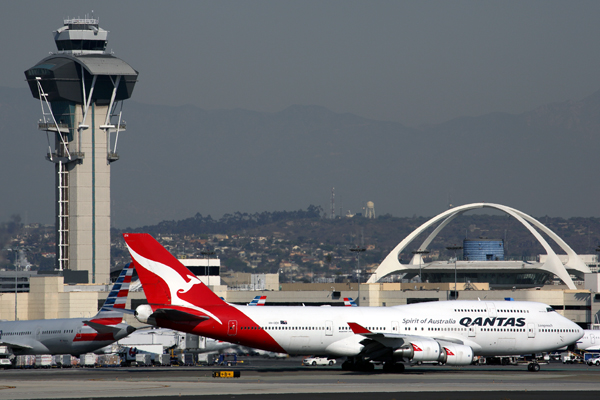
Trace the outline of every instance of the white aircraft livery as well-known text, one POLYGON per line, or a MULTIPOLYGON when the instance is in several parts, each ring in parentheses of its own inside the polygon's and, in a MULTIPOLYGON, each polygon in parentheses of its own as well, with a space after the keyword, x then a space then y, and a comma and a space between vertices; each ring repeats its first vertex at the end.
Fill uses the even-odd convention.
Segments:
POLYGON ((578 350, 593 351, 600 351, 600 330, 596 329, 591 330, 584 330, 584 334, 577 342, 576 347, 578 350))
POLYGON ((132 263, 125 266, 101 309, 96 316, 89 318, 71 318, 21 321, 8 321, 0 322, 0 345, 8 346, 11 352, 16 355, 59 354, 67 354, 78 355, 94 351, 118 340, 135 331, 134 327, 122 322, 123 312, 115 311, 117 309, 124 309, 134 268, 132 263))
MULTIPOLYGON (((347 358, 341 368, 348 370, 373 370, 373 363, 382 363, 386 371, 402 371, 406 362, 431 361, 454 365, 469 365, 476 355, 488 356, 541 353, 574 344, 583 334, 583 330, 576 324, 558 314, 548 305, 534 302, 500 301, 449 301, 385 307, 305 307, 299 306, 248 307, 228 304, 217 296, 173 256, 148 234, 123 234, 149 304, 139 306, 134 313, 140 322, 214 338, 268 351, 298 355, 314 355, 347 358)), ((539 371, 539 365, 534 361, 527 366, 530 371, 539 371)))

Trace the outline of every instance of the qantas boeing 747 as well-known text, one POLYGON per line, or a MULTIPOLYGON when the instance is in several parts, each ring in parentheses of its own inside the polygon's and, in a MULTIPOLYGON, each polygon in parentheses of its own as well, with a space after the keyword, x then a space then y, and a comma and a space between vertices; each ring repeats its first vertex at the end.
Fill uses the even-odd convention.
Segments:
MULTIPOLYGON (((216 295, 162 246, 148 234, 123 234, 149 304, 138 306, 134 314, 140 322, 196 334, 269 351, 299 355, 314 355, 347 358, 341 368, 348 370, 372 370, 374 363, 383 363, 384 370, 399 371, 404 370, 404 362, 433 361, 453 365, 469 365, 476 355, 487 356, 541 353, 574 344, 583 334, 583 330, 576 324, 558 314, 548 305, 534 302, 464 301, 451 301, 383 307, 310 307, 294 306, 248 307, 228 304, 216 295)), ((529 371, 539 371, 539 365, 534 361, 528 365, 529 371)))

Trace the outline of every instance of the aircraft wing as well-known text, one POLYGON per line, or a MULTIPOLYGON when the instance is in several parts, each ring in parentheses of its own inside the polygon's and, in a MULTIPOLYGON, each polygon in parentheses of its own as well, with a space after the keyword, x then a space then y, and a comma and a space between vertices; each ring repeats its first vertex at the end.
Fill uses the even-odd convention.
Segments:
POLYGON ((195 321, 200 322, 210 319, 208 316, 201 316, 193 314, 180 310, 168 308, 158 308, 150 317, 164 319, 174 321, 187 321, 191 322, 195 321))
POLYGON ((354 322, 349 322, 348 324, 354 333, 366 337, 363 341, 359 342, 364 346, 362 353, 366 358, 374 358, 384 351, 388 351, 388 349, 397 349, 407 345, 414 341, 423 340, 434 340, 440 342, 440 344, 465 344, 464 342, 455 338, 437 337, 428 337, 416 335, 410 335, 391 333, 387 333, 373 332, 354 322))

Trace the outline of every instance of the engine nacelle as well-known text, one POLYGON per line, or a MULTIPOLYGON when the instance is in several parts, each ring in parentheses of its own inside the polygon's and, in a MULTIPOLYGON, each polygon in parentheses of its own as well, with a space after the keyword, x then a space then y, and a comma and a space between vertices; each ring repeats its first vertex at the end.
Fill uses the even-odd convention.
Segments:
POLYGON ((151 307, 150 305, 144 304, 146 305, 141 305, 137 307, 134 313, 135 318, 140 322, 142 323, 154 325, 156 324, 155 318, 151 317, 154 312, 151 307))
POLYGON ((448 365, 470 365, 473 360, 473 349, 469 346, 457 344, 452 344, 443 346, 444 353, 446 358, 445 363, 448 365))
POLYGON ((397 358, 403 358, 418 362, 419 361, 441 361, 446 357, 441 346, 437 341, 433 340, 422 339, 413 341, 407 346, 395 350, 393 355, 397 358))

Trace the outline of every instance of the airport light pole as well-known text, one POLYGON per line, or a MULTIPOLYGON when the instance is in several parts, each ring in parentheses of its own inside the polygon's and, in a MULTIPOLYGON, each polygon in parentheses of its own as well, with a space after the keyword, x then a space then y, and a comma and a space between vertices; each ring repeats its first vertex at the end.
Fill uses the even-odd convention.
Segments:
POLYGON ((366 251, 366 248, 357 246, 353 248, 348 249, 352 252, 356 252, 357 261, 358 281, 358 299, 357 305, 360 305, 360 277, 361 273, 360 266, 360 253, 366 251))
POLYGON ((422 258, 423 254, 429 254, 430 252, 431 251, 418 249, 419 250, 412 251, 412 254, 418 254, 419 256, 419 275, 420 281, 422 284, 422 258))
POLYGON ((452 246, 447 246, 446 249, 449 250, 453 250, 454 252, 455 275, 454 297, 454 300, 458 299, 457 298, 457 250, 460 250, 464 248, 461 246, 454 245, 452 246))
POLYGON ((15 272, 15 302, 14 300, 15 306, 15 321, 19 320, 18 319, 18 313, 17 315, 18 305, 17 301, 18 295, 17 297, 18 289, 18 253, 19 249, 17 248, 6 248, 3 250, 9 251, 13 251, 15 254, 15 260, 14 264, 15 272))

